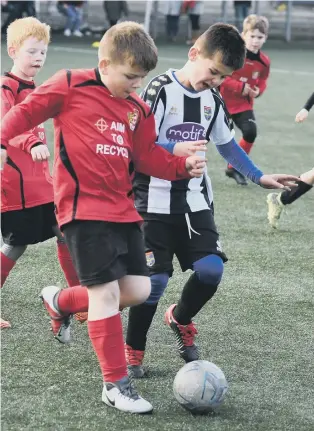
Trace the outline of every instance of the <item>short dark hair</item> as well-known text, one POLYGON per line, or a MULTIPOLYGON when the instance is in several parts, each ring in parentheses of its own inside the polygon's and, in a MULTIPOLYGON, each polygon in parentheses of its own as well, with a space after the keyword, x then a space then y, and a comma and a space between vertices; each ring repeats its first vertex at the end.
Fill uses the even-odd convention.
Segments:
POLYGON ((100 43, 98 54, 100 60, 107 56, 114 64, 128 64, 132 67, 137 67, 147 71, 151 71, 156 67, 158 59, 158 53, 157 48, 152 38, 144 29, 142 25, 134 22, 122 22, 111 27, 104 35, 100 43))
POLYGON ((226 66, 234 70, 242 68, 244 64, 246 52, 245 43, 236 27, 232 25, 221 23, 217 23, 209 27, 197 40, 195 45, 199 50, 201 55, 206 58, 212 57, 219 52, 222 57, 222 63, 226 66))

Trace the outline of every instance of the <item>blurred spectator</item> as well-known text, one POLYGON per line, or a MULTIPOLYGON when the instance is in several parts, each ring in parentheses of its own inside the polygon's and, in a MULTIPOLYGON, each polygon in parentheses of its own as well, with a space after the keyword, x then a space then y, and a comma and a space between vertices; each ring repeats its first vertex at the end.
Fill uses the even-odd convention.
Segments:
POLYGON ((64 35, 68 37, 72 35, 78 37, 84 36, 80 30, 82 24, 83 12, 83 7, 84 1, 58 1, 57 6, 60 13, 66 16, 67 20, 64 32, 64 35))
POLYGON ((110 25, 110 27, 116 24, 121 18, 123 16, 127 17, 128 15, 128 8, 127 1, 104 1, 103 4, 104 9, 108 20, 110 25))
POLYGON ((183 13, 187 13, 189 16, 190 21, 191 25, 191 31, 192 31, 190 40, 186 40, 188 45, 193 45, 199 36, 200 34, 200 16, 203 12, 204 8, 204 1, 185 1, 184 0, 182 9, 183 13))
POLYGON ((236 25, 239 31, 242 32, 242 25, 244 20, 249 14, 249 10, 252 6, 252 2, 250 1, 235 0, 234 2, 235 16, 236 25))
POLYGON ((181 0, 170 0, 163 3, 165 7, 166 23, 166 33, 169 41, 174 42, 176 39, 178 32, 180 15, 183 1, 181 0))
POLYGON ((11 23, 17 19, 22 18, 24 15, 29 16, 36 16, 35 6, 34 1, 1 1, 1 8, 2 12, 7 12, 8 14, 7 18, 3 24, 1 28, 1 32, 2 34, 6 33, 7 28, 11 23))

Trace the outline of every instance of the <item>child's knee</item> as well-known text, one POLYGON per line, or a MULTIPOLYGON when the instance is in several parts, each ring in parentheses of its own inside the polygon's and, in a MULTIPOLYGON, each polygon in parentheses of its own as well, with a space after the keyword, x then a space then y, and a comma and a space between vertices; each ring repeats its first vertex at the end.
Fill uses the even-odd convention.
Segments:
POLYGON ((151 290, 148 298, 146 301, 147 304, 152 305, 157 304, 162 296, 165 290, 169 280, 169 274, 165 273, 161 273, 159 274, 155 274, 150 277, 151 283, 151 290))
POLYGON ((220 256, 212 254, 204 257, 193 263, 193 268, 198 278, 203 284, 207 284, 213 286, 218 286, 222 278, 223 274, 224 266, 223 261, 220 256))
POLYGON ((146 301, 149 297, 151 293, 151 283, 149 278, 147 277, 148 278, 143 278, 143 279, 139 285, 137 290, 136 293, 137 300, 139 304, 140 304, 146 301))
POLYGON ((254 143, 255 139, 256 141, 257 133, 257 127, 255 122, 253 121, 248 121, 243 128, 243 130, 242 131, 244 140, 250 143, 254 143))

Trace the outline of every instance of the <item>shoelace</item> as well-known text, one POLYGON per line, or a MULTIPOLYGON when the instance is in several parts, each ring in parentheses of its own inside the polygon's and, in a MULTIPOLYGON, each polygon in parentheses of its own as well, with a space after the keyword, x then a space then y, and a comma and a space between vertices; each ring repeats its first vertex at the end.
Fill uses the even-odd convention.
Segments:
POLYGON ((192 346, 194 343, 194 338, 195 336, 198 332, 196 328, 193 323, 191 323, 185 326, 181 325, 178 325, 182 338, 182 340, 185 346, 192 346))
POLYGON ((135 401, 136 400, 137 400, 140 398, 133 384, 133 382, 132 378, 129 378, 129 380, 127 384, 123 387, 120 388, 120 390, 121 394, 125 397, 130 398, 135 401))

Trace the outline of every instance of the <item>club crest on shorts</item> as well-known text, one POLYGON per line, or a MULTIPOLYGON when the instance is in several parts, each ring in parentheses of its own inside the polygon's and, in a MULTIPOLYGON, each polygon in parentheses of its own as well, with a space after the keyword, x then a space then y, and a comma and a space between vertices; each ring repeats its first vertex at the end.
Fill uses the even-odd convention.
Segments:
POLYGON ((152 251, 150 251, 145 253, 146 257, 146 262, 148 267, 152 267, 155 263, 155 259, 154 255, 152 251))
POLYGON ((129 124, 131 131, 134 131, 138 120, 139 118, 139 111, 136 109, 135 109, 131 112, 129 112, 127 113, 129 124))
POLYGON ((212 108, 208 106, 204 106, 204 116, 207 122, 208 121, 211 119, 212 115, 212 108))

